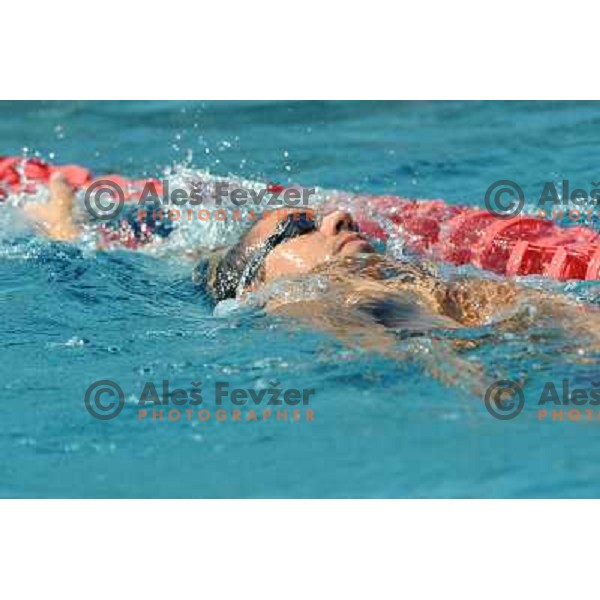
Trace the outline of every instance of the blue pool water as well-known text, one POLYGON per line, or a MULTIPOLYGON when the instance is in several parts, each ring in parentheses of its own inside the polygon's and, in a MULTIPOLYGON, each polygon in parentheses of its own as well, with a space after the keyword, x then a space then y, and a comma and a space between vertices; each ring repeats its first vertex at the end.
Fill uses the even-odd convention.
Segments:
MULTIPOLYGON (((323 333, 301 329, 260 314, 216 315, 190 280, 190 263, 178 258, 181 247, 165 256, 122 251, 94 252, 88 246, 51 243, 34 236, 6 206, 0 218, 0 345, 0 497, 596 497, 600 495, 600 422, 538 422, 530 404, 516 420, 501 422, 490 417, 479 398, 460 388, 448 388, 429 376, 418 363, 398 363, 371 353, 351 352, 323 333), (315 422, 138 422, 132 398, 149 381, 161 383, 188 389, 199 380, 207 392, 216 381, 228 381, 232 387, 263 387, 276 380, 284 387, 315 387, 315 422), (82 401, 87 387, 98 379, 117 380, 129 398, 122 413, 112 421, 91 419, 82 401)), ((480 205, 487 186, 501 178, 520 182, 527 193, 546 181, 567 178, 588 189, 599 178, 600 103, 392 103, 70 102, 66 103, 0 103, 0 154, 37 154, 56 163, 79 163, 98 173, 117 172, 132 177, 159 176, 167 169, 209 169, 212 173, 319 186, 375 194, 396 194, 480 205)), ((599 372, 597 355, 579 361, 561 336, 522 334, 474 349, 472 357, 512 377, 527 371, 526 395, 534 398, 548 378, 589 386, 599 372)), ((595 302, 598 284, 542 285, 595 302)), ((185 242, 192 246, 214 241, 215 233, 198 231, 185 242)))

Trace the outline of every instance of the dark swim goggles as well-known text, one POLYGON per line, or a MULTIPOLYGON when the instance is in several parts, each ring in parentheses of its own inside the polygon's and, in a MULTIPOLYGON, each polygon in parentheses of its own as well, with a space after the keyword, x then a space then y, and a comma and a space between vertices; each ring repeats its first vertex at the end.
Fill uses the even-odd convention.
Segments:
POLYGON ((264 263, 267 256, 275 247, 288 240, 301 235, 317 230, 318 226, 316 214, 312 212, 297 212, 289 215, 279 223, 273 234, 266 239, 263 245, 249 260, 240 278, 237 290, 239 293, 254 281, 264 263))

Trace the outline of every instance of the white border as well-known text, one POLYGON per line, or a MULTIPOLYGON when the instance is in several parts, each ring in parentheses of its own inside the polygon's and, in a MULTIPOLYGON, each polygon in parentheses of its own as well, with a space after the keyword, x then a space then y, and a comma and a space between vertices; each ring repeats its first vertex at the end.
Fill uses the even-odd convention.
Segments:
POLYGON ((5 501, 0 504, 1 556, 3 597, 12 599, 43 597, 86 600, 114 598, 211 598, 343 599, 352 598, 472 598, 488 600, 514 598, 596 598, 596 541, 598 537, 597 503, 556 501, 163 501, 5 501))
MULTIPOLYGON (((3 96, 9 98, 255 98, 556 99, 600 97, 597 70, 596 6, 573 0, 568 3, 432 1, 405 3, 376 0, 359 4, 306 0, 296 3, 277 1, 190 3, 174 0, 159 5, 110 0, 94 4, 33 1, 2 6, 3 96)), ((598 538, 597 503, 587 502, 206 502, 48 502, 0 502, 2 596, 13 599, 38 597, 83 598, 272 598, 411 598, 459 597, 464 598, 585 598, 595 596, 595 543, 598 538)))
POLYGON ((221 0, 217 2, 186 2, 178 0, 155 4, 111 0, 83 5, 75 2, 30 0, 26 3, 11 2, 2 8, 3 20, 0 41, 3 50, 2 95, 8 98, 151 99, 177 98, 196 99, 584 99, 600 98, 600 84, 597 77, 597 4, 575 0, 565 3, 541 3, 525 0, 452 0, 421 0, 414 2, 371 0, 367 3, 341 3, 330 0, 305 0, 301 2, 221 0))

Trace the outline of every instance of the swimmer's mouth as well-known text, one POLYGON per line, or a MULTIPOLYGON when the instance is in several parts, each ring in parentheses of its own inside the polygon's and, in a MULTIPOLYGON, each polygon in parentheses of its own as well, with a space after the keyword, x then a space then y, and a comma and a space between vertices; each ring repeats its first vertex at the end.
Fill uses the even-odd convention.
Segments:
POLYGON ((358 250, 364 252, 372 252, 373 250, 371 245, 364 237, 360 235, 355 233, 351 233, 343 238, 338 243, 336 247, 336 254, 341 253, 343 249, 349 245, 356 245, 358 250), (358 247, 360 245, 360 250, 358 247))

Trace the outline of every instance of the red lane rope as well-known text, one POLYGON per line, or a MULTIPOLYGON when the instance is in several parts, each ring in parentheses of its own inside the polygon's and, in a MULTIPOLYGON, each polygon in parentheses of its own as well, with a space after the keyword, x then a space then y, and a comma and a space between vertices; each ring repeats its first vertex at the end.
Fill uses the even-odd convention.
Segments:
MULTIPOLYGON (((410 251, 459 265, 468 263, 506 276, 540 275, 558 279, 600 280, 600 235, 591 228, 582 226, 564 228, 551 221, 525 216, 501 220, 484 210, 458 205, 451 205, 441 200, 415 201, 397 197, 376 197, 362 196, 354 199, 353 205, 359 225, 367 234, 382 240, 387 240, 389 228, 381 228, 381 217, 387 219, 389 226, 402 232, 404 242, 410 251), (377 222, 373 219, 372 214, 377 214, 377 222)), ((134 199, 148 181, 160 186, 157 180, 131 180, 118 175, 108 175, 95 179, 89 170, 76 165, 53 166, 37 158, 0 157, 0 202, 9 193, 34 193, 38 182, 47 184, 51 174, 61 172, 76 190, 102 179, 109 179, 121 186, 128 201, 134 199)), ((267 189, 282 191, 284 186, 270 182, 267 189)), ((329 200, 330 207, 335 207, 335 198, 329 200)))

